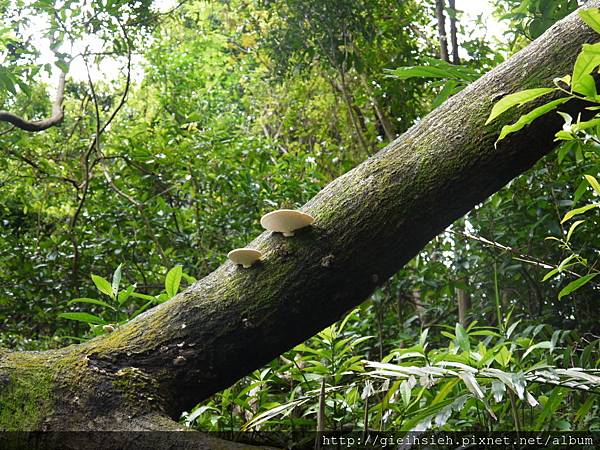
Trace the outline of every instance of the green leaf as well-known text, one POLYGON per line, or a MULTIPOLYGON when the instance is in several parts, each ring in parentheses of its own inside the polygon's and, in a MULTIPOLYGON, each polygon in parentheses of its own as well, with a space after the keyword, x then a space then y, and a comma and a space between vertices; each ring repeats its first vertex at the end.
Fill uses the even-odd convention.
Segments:
POLYGON ((470 350, 470 346, 469 337, 463 326, 461 324, 457 323, 455 327, 456 337, 459 346, 463 351, 467 352, 470 350))
POLYGON ((565 214, 565 215, 561 221, 561 223, 563 223, 575 216, 586 212, 594 208, 600 207, 600 204, 597 204, 593 203, 595 204, 590 204, 571 210, 565 214))
POLYGON ((192 284, 196 282, 197 280, 196 278, 185 273, 182 273, 182 278, 186 280, 188 284, 192 284))
POLYGON ((527 349, 523 355, 522 357, 523 361, 527 356, 529 354, 533 351, 537 349, 549 349, 552 347, 552 343, 549 341, 544 341, 535 344, 527 349))
POLYGON ((156 297, 150 295, 142 294, 143 293, 132 292, 131 295, 133 297, 149 301, 156 301, 156 297))
POLYGON ((585 175, 585 178, 592 187, 597 194, 600 195, 600 184, 595 177, 594 177, 590 175, 585 175))
POLYGON ((596 8, 591 8, 589 9, 580 10, 578 13, 581 19, 591 28, 598 33, 600 33, 600 9, 596 8))
POLYGON ((536 108, 530 112, 522 116, 513 124, 504 126, 501 131, 500 135, 497 142, 502 140, 509 134, 513 133, 520 130, 527 125, 531 123, 536 119, 544 115, 553 110, 560 105, 570 100, 570 97, 565 97, 550 102, 546 104, 536 108))
POLYGON ((485 124, 487 125, 504 112, 516 106, 521 106, 529 102, 546 94, 556 90, 556 88, 536 88, 517 92, 506 96, 496 102, 485 124))
POLYGON ((165 281, 165 289, 169 298, 174 297, 177 293, 179 289, 180 283, 182 276, 182 266, 175 266, 168 272, 165 281))
POLYGON ((118 300, 119 305, 121 305, 131 296, 135 289, 136 285, 134 284, 135 285, 130 285, 127 289, 120 292, 119 293, 117 297, 117 302, 118 300))
POLYGON ((410 404, 411 396, 412 389, 409 380, 405 380, 401 382, 400 387, 400 392, 404 405, 407 406, 410 404))
POLYGON ((507 367, 510 362, 512 358, 512 352, 509 351, 506 346, 502 346, 499 352, 495 355, 494 359, 503 367, 507 367))
POLYGON ((556 275, 559 271, 559 269, 557 268, 555 268, 550 271, 542 278, 542 282, 544 282, 556 275))
POLYGON ((66 319, 84 322, 90 324, 103 325, 107 323, 101 318, 92 314, 80 312, 75 312, 71 313, 62 313, 57 316, 66 319))
POLYGON ((112 285, 104 278, 100 276, 96 275, 91 275, 91 277, 98 290, 108 296, 112 298, 114 298, 112 291, 112 285))
POLYGON ((591 74, 598 65, 600 65, 600 43, 594 44, 584 44, 582 50, 576 60, 573 71, 572 80, 572 90, 587 96, 595 96, 596 92, 595 83, 591 74), (593 84, 593 91, 590 89, 593 84))
POLYGON ((103 301, 95 299, 87 298, 75 298, 77 299, 70 300, 67 304, 67 305, 71 305, 77 303, 82 303, 99 305, 112 310, 116 310, 114 307, 107 303, 103 301))
POLYGON ((432 58, 428 60, 428 65, 418 66, 410 66, 402 67, 392 70, 386 70, 387 76, 403 80, 413 78, 445 78, 466 81, 473 81, 479 77, 478 73, 466 66, 454 65, 442 60, 432 58))
POLYGON ((569 242, 572 235, 576 228, 576 227, 585 222, 585 220, 578 220, 571 225, 568 231, 566 239, 566 242, 569 242))
POLYGON ((118 292, 121 279, 122 275, 122 264, 119 264, 119 265, 113 274, 111 290, 112 290, 112 294, 113 298, 116 298, 118 292))
POLYGON ((599 274, 597 273, 591 273, 580 278, 570 283, 566 286, 559 292, 558 299, 568 295, 586 284, 599 274))
POLYGON ((66 73, 68 73, 69 69, 69 67, 68 63, 61 59, 58 59, 55 63, 58 68, 63 72, 66 73))

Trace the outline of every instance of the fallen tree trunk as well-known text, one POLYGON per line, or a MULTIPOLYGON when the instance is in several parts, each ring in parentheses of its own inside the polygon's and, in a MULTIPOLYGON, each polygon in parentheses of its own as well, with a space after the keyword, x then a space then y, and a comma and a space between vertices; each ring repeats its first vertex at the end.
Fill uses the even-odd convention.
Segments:
MULTIPOLYGON (((227 263, 170 301, 151 310, 112 333, 82 344, 47 352, 0 352, 0 429, 98 430, 179 429, 172 420, 201 400, 222 389, 340 318, 345 312, 367 298, 375 288, 391 276, 446 227, 532 165, 554 147, 553 134, 561 125, 561 118, 551 113, 494 146, 502 122, 516 120, 515 112, 488 126, 483 126, 494 102, 503 96, 519 90, 550 85, 553 78, 569 72, 583 43, 597 41, 599 36, 585 26, 576 15, 571 15, 550 29, 534 43, 442 105, 389 146, 353 170, 328 185, 302 209, 317 218, 313 227, 299 232, 291 239, 265 232, 250 245, 263 251, 263 262, 246 270, 227 263)), ((570 102, 564 110, 581 111, 584 105, 570 102)), ((600 7, 600 0, 592 0, 585 7, 600 7)))

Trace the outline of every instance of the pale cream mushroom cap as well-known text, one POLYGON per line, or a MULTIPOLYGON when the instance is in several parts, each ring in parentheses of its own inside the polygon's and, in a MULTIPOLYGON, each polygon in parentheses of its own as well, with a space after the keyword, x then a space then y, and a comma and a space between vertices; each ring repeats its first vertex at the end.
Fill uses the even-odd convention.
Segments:
POLYGON ((284 236, 288 237, 294 235, 294 231, 310 225, 314 222, 314 218, 308 214, 295 210, 285 209, 281 209, 266 214, 262 217, 260 223, 266 230, 283 233, 284 236))
POLYGON ((229 252, 227 256, 233 263, 241 265, 245 268, 249 268, 257 261, 261 258, 262 254, 260 251, 254 249, 248 248, 239 248, 233 250, 229 252))

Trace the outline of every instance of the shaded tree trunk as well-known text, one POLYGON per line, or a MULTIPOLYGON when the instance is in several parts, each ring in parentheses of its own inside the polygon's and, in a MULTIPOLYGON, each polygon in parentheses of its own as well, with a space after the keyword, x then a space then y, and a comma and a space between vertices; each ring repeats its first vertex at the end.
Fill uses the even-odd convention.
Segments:
POLYGON ((456 65, 460 64, 460 61, 458 49, 457 24, 455 0, 449 0, 450 30, 450 37, 452 48, 452 63, 456 65))
POLYGON ((470 296, 466 290, 462 288, 456 289, 458 312, 458 317, 460 325, 466 328, 467 324, 467 315, 471 305, 470 296))
MULTIPOLYGON (((557 113, 542 117, 527 128, 494 145, 503 122, 514 121, 519 113, 510 113, 486 127, 484 123, 494 102, 510 92, 551 84, 553 78, 569 72, 583 43, 598 41, 598 36, 584 25, 576 15, 571 15, 550 29, 542 37, 439 107, 389 146, 333 182, 302 208, 316 218, 315 225, 289 238, 265 232, 249 245, 263 251, 263 262, 249 269, 238 268, 228 262, 175 298, 143 314, 112 333, 79 345, 43 352, 0 352, 0 429, 98 430, 179 429, 174 421, 186 410, 339 319, 344 313, 364 300, 447 226, 530 167, 554 147, 553 134, 563 125, 557 113)), ((564 108, 573 114, 584 109, 581 103, 571 102, 564 108)), ((600 0, 593 0, 587 6, 600 6, 600 0)))
POLYGON ((440 48, 440 59, 450 63, 448 48, 448 42, 445 23, 446 21, 444 12, 445 6, 445 0, 436 0, 435 4, 436 10, 437 25, 439 42, 440 48))

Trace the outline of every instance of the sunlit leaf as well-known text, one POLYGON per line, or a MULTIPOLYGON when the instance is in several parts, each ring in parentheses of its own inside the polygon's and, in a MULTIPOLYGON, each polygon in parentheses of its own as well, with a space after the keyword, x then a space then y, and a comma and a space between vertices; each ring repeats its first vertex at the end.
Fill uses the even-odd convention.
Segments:
POLYGON ((485 124, 487 125, 494 120, 494 119, 508 110, 516 106, 521 106, 542 96, 556 90, 555 88, 535 88, 517 92, 504 97, 495 103, 489 116, 485 124))

